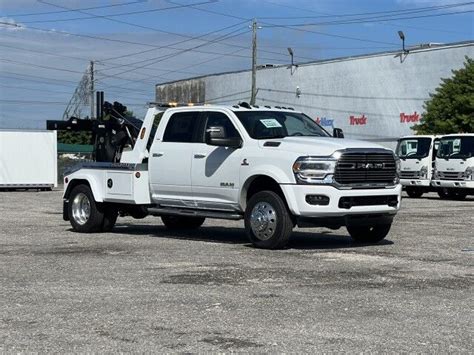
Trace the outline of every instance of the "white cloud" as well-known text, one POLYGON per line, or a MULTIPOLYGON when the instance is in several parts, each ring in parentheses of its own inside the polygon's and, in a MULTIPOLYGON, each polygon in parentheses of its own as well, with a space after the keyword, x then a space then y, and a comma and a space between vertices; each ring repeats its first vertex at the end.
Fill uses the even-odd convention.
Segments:
POLYGON ((24 28, 24 26, 19 23, 17 23, 14 19, 5 17, 0 17, 0 30, 12 31, 16 31, 23 30, 24 28))

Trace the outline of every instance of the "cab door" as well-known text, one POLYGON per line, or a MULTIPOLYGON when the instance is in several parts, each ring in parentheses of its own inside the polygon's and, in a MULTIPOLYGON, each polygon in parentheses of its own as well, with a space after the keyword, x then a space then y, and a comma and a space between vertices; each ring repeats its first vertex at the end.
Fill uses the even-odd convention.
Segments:
POLYGON ((198 208, 228 211, 237 210, 238 206, 240 182, 241 149, 226 147, 210 146, 205 143, 205 132, 211 127, 223 127, 227 137, 241 137, 241 136, 232 121, 225 113, 217 111, 205 111, 201 113, 201 125, 198 143, 193 145, 192 164, 192 177, 193 195, 198 208))
POLYGON ((193 207, 194 203, 192 193, 191 168, 193 151, 197 142, 198 112, 178 112, 172 114, 168 121, 162 137, 157 137, 151 147, 149 158, 149 168, 151 197, 154 202, 164 206, 175 207, 193 207))

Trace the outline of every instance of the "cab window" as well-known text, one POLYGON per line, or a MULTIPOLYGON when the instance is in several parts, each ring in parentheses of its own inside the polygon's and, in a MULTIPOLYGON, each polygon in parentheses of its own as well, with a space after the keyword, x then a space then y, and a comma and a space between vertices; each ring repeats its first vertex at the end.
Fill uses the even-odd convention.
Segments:
POLYGON ((197 124, 197 118, 198 114, 195 112, 180 112, 172 115, 169 120, 163 136, 163 142, 172 142, 185 143, 196 142, 196 135, 195 135, 197 124))
POLYGON ((225 132, 227 138, 241 138, 237 130, 228 116, 223 113, 219 112, 214 112, 210 111, 208 112, 203 112, 203 116, 205 124, 205 129, 203 133, 201 138, 201 142, 205 142, 205 132, 211 127, 219 126, 224 128, 225 132))

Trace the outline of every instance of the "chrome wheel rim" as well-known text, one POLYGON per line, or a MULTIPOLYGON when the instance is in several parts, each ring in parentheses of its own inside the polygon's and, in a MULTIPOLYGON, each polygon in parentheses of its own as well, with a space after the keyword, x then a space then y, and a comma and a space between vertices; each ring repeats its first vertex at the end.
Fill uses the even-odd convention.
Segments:
POLYGON ((75 222, 80 225, 84 225, 89 220, 91 211, 91 206, 89 198, 83 193, 78 193, 74 198, 72 202, 72 216, 75 222))
POLYGON ((276 227, 277 222, 277 218, 274 207, 267 202, 258 202, 252 210, 250 218, 250 223, 253 234, 260 240, 268 240, 274 235, 276 227))

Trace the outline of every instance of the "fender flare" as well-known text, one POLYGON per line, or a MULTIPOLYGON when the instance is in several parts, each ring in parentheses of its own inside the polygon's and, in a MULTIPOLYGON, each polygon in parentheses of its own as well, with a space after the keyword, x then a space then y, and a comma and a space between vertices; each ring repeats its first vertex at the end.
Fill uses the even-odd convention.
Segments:
POLYGON ((87 185, 91 189, 95 202, 103 202, 103 197, 101 185, 96 177, 84 174, 75 174, 69 177, 69 182, 63 197, 65 200, 69 199, 70 194, 73 188, 81 184, 87 185))

